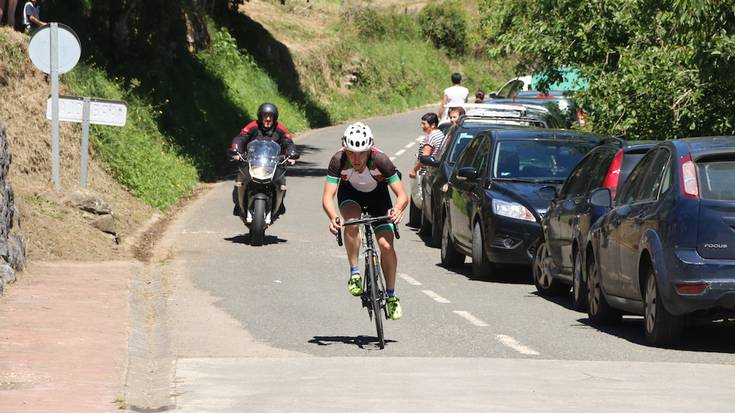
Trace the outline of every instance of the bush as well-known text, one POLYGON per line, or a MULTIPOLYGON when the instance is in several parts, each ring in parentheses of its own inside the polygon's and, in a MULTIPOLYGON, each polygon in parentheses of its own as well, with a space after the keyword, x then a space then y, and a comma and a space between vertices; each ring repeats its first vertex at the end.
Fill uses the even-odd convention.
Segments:
POLYGON ((397 38, 408 39, 415 38, 419 33, 419 28, 416 20, 413 15, 390 12, 379 12, 373 8, 365 7, 349 7, 344 10, 342 14, 342 19, 343 25, 355 31, 360 38, 367 39, 374 39, 397 38))
POLYGON ((464 10, 464 6, 457 0, 450 0, 439 4, 437 3, 428 5, 420 12, 418 17, 421 28, 422 34, 433 43, 435 47, 445 49, 450 56, 461 56, 465 53, 467 41, 467 18, 464 10))

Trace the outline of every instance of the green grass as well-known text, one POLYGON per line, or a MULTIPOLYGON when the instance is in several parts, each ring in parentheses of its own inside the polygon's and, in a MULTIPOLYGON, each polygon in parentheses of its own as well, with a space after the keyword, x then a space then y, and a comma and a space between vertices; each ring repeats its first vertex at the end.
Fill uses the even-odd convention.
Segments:
POLYGON ((95 126, 90 127, 90 140, 96 153, 105 161, 108 171, 135 196, 154 207, 166 209, 191 192, 199 177, 192 161, 182 155, 169 137, 162 134, 158 128, 157 119, 160 114, 158 110, 134 94, 125 92, 120 85, 107 78, 104 71, 88 65, 80 65, 64 76, 64 80, 77 95, 126 101, 128 105, 127 123, 125 127, 95 126))
MULTIPOLYGON (((257 66, 251 57, 238 49, 235 39, 224 29, 212 29, 213 33, 213 43, 209 49, 198 54, 197 58, 212 75, 218 78, 226 85, 225 96, 220 97, 227 100, 247 113, 249 111, 254 114, 255 109, 262 103, 268 101, 274 103, 279 109, 279 122, 283 123, 293 132, 303 131, 309 127, 303 108, 299 107, 281 95, 275 82, 264 70, 257 66)), ((232 130, 232 137, 236 134, 237 130, 232 130)))

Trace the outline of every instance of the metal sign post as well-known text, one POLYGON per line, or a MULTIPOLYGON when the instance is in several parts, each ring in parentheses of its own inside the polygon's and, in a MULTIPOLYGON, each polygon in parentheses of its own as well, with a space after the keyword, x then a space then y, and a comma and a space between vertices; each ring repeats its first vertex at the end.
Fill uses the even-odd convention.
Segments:
POLYGON ((89 136, 90 114, 90 98, 86 97, 83 104, 82 129, 82 135, 80 159, 80 188, 86 188, 87 183, 88 165, 88 150, 89 136))
POLYGON ((28 52, 31 60, 36 67, 51 76, 51 95, 52 147, 52 183, 56 191, 61 190, 60 177, 59 104, 59 75, 67 72, 75 67, 81 55, 81 47, 78 37, 69 27, 59 23, 51 23, 36 30, 31 37, 28 48, 28 52))
POLYGON ((52 108, 52 182, 56 191, 60 191, 60 153, 59 130, 59 107, 58 103, 59 89, 58 83, 59 79, 58 60, 58 23, 51 23, 50 34, 50 65, 52 108))

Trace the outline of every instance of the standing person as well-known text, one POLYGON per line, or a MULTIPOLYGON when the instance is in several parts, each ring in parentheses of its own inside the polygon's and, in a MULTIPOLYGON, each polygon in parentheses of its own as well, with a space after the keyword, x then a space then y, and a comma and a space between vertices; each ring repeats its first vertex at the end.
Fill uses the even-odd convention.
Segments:
POLYGON ((485 96, 484 92, 482 90, 478 90, 475 95, 475 102, 476 104, 484 102, 485 96))
MULTIPOLYGON (((438 116, 434 113, 427 113, 422 116, 420 126, 425 134, 424 139, 419 150, 419 156, 434 156, 440 150, 444 140, 444 134, 438 128, 438 116)), ((418 160, 409 174, 410 179, 415 179, 417 174, 422 169, 422 165, 418 160)))
POLYGON ((462 107, 451 107, 449 110, 449 119, 452 125, 456 125, 457 121, 458 121, 459 117, 464 116, 466 113, 464 108, 462 107))
MULTIPOLYGON (((236 154, 246 152, 248 143, 254 140, 271 140, 280 145, 283 153, 292 156, 296 154, 295 146, 292 138, 289 132, 284 125, 278 122, 278 109, 273 103, 264 103, 259 106, 257 113, 257 120, 253 121, 246 125, 236 137, 232 139, 231 149, 238 152, 230 152, 232 159, 239 159, 240 156, 236 154)), ((240 173, 237 178, 233 191, 232 196, 234 204, 233 215, 240 216, 241 213, 240 208, 239 197, 244 197, 250 177, 240 173)), ((284 174, 281 181, 276 183, 281 186, 285 197, 286 187, 284 174)), ((279 216, 285 213, 285 201, 278 212, 279 216)), ((289 165, 293 165, 295 160, 289 159, 289 165)), ((248 205, 244 199, 242 205, 248 205)))
MULTIPOLYGON (((395 166, 386 154, 374 147, 374 140, 370 127, 360 122, 349 125, 342 138, 342 148, 331 158, 323 191, 323 208, 329 220, 329 229, 334 235, 342 228, 334 204, 334 197, 337 196, 339 211, 343 220, 360 218, 363 210, 375 217, 387 215, 391 217, 393 224, 375 224, 374 229, 380 251, 380 262, 386 285, 388 319, 397 320, 402 317, 402 309, 395 291, 397 263, 397 257, 394 247, 394 227, 401 222, 404 211, 408 204, 408 199, 395 166), (396 195, 396 205, 392 206, 389 188, 396 195)), ((358 226, 346 226, 344 230, 345 247, 350 267, 350 277, 348 281, 348 290, 352 296, 359 296, 363 293, 361 276, 358 264, 361 239, 358 226)))
POLYGON ((24 27, 24 31, 28 33, 37 28, 48 24, 40 19, 40 7, 38 0, 30 0, 25 3, 23 13, 24 20, 23 21, 24 27))
POLYGON ((466 103, 469 92, 467 88, 461 85, 462 76, 458 73, 453 73, 451 76, 452 86, 445 89, 443 99, 438 112, 439 116, 443 118, 447 115, 445 111, 448 107, 461 106, 466 103))

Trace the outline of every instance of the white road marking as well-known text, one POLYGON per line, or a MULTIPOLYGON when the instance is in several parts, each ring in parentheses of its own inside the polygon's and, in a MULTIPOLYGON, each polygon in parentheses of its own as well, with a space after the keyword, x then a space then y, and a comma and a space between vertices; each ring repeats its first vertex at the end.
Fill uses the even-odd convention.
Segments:
POLYGON ((396 159, 396 156, 393 156, 389 157, 390 160, 393 161, 396 159))
POLYGON ((415 145, 415 142, 411 142, 406 145, 405 146, 406 149, 408 149, 415 145))
POLYGON ((518 352, 525 355, 538 355, 541 354, 532 349, 521 344, 516 340, 512 337, 505 335, 499 334, 495 336, 501 343, 508 347, 509 347, 518 352))
POLYGON ((283 282, 280 280, 274 280, 274 283, 280 284, 283 282))
POLYGON ((430 290, 422 290, 422 292, 434 300, 439 303, 447 304, 451 302, 450 301, 440 296, 434 292, 430 290))
POLYGON ((214 231, 192 231, 184 230, 180 232, 180 234, 185 235, 191 235, 210 234, 222 234, 222 232, 214 231))
POLYGON ((486 327, 489 325, 488 324, 466 311, 461 311, 455 310, 454 313, 460 316, 468 321, 472 324, 479 327, 486 327))
POLYGON ((420 137, 416 138, 416 142, 420 142, 425 138, 422 136, 418 136, 420 137))
POLYGON ((402 154, 406 152, 406 150, 404 149, 400 149, 402 150, 397 151, 395 155, 396 156, 401 156, 402 154))
POLYGON ((400 273, 399 276, 410 285, 418 286, 422 285, 422 283, 405 273, 400 273))

